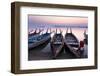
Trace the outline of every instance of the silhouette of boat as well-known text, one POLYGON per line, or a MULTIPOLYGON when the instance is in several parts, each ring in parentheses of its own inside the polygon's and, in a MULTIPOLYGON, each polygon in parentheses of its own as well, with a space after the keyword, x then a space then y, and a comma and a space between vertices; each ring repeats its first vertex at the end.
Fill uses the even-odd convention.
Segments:
POLYGON ((38 35, 44 30, 39 29, 38 33, 36 28, 34 32, 33 31, 33 30, 30 31, 28 35, 29 37, 32 36, 38 35))
POLYGON ((86 31, 84 31, 84 43, 87 44, 88 44, 88 33, 87 35, 86 31))
POLYGON ((51 47, 52 53, 54 60, 64 49, 64 43, 63 38, 61 30, 60 33, 57 33, 57 29, 56 28, 56 32, 53 37, 51 41, 51 45, 50 43, 51 47))
POLYGON ((79 46, 79 42, 75 35, 73 34, 71 28, 70 29, 70 33, 68 33, 68 27, 67 29, 64 40, 65 51, 69 51, 74 55, 76 56, 74 57, 80 57, 79 46))
POLYGON ((28 42, 28 48, 31 49, 32 49, 39 46, 40 45, 41 45, 50 41, 51 37, 50 34, 52 34, 47 32, 45 33, 40 35, 32 36, 34 37, 29 37, 28 42))

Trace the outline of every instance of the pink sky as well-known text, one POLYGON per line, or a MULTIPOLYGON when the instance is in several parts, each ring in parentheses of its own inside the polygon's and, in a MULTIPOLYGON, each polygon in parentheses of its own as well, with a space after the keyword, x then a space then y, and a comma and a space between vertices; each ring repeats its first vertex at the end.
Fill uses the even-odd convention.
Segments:
POLYGON ((41 23, 54 24, 84 24, 88 23, 88 18, 86 17, 70 17, 64 16, 66 17, 62 16, 38 16, 32 15, 34 16, 30 15, 29 17, 29 21, 30 20, 33 22, 37 23, 41 23))

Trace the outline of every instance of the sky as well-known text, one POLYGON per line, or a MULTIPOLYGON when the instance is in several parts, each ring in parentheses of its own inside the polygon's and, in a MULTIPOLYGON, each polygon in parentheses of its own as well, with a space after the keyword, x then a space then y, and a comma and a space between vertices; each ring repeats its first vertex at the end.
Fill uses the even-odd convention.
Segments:
POLYGON ((56 28, 60 27, 65 28, 66 26, 71 27, 87 27, 88 23, 88 18, 86 17, 76 17, 62 16, 51 16, 37 15, 28 15, 28 22, 29 30, 33 29, 34 28, 56 28))

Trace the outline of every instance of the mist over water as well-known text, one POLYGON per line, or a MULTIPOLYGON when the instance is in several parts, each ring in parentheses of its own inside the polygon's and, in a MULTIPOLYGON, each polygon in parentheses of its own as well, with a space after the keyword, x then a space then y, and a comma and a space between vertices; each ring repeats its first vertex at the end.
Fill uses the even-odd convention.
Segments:
POLYGON ((29 15, 28 18, 28 32, 33 31, 31 30, 35 31, 37 29, 38 32, 40 30, 38 29, 43 29, 43 31, 39 34, 42 34, 46 32, 48 28, 48 32, 50 32, 50 28, 53 33, 51 35, 52 38, 54 34, 54 30, 55 32, 57 28, 57 33, 60 33, 60 29, 61 30, 64 37, 67 29, 68 27, 68 32, 70 32, 70 27, 72 29, 72 33, 77 37, 79 41, 84 39, 84 32, 85 30, 87 34, 88 30, 88 17, 71 17, 67 16, 69 17, 59 16, 51 16, 47 15, 49 16, 41 15, 29 15))
MULTIPOLYGON (((72 32, 72 33, 76 36, 79 41, 83 40, 84 38, 84 34, 85 30, 87 34, 88 33, 88 29, 86 28, 71 28, 72 32)), ((52 38, 53 36, 56 31, 56 29, 57 29, 57 33, 60 33, 60 29, 62 32, 63 38, 65 36, 67 30, 68 34, 69 33, 71 32, 69 27, 68 30, 68 32, 67 29, 68 28, 53 28, 51 30, 52 34, 51 35, 52 38)), ((43 29, 42 27, 43 30, 40 34, 46 33, 47 31, 47 29, 48 29, 48 32, 50 32, 50 28, 48 28, 43 29)), ((40 28, 37 28, 37 33, 38 32, 40 28)), ((34 32, 36 29, 35 27, 33 30, 34 32)))

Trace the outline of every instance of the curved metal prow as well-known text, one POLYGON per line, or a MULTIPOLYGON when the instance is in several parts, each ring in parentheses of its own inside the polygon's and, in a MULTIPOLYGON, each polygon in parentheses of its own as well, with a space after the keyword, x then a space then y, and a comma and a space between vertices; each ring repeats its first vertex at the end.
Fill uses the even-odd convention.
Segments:
POLYGON ((37 27, 35 31, 34 33, 37 33, 37 27))
POLYGON ((70 33, 72 33, 72 30, 70 26, 70 33))
POLYGON ((57 30, 56 28, 56 32, 57 34, 57 30))
POLYGON ((51 32, 51 27, 50 29, 50 34, 51 32))
POLYGON ((48 28, 46 32, 47 34, 48 32, 48 28))
POLYGON ((84 32, 84 37, 86 37, 86 29, 84 32))
POLYGON ((38 33, 41 33, 42 30, 40 28, 38 33))
POLYGON ((61 35, 63 31, 60 29, 60 30, 61 35))
POLYGON ((68 29, 67 27, 66 33, 68 33, 68 29))
POLYGON ((86 30, 85 29, 84 34, 86 34, 86 30))

